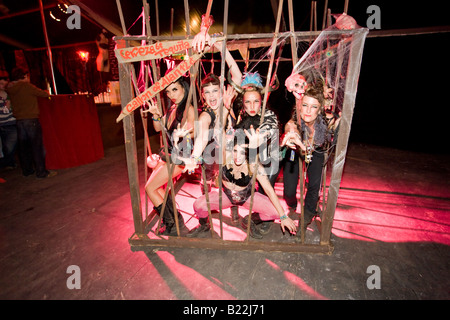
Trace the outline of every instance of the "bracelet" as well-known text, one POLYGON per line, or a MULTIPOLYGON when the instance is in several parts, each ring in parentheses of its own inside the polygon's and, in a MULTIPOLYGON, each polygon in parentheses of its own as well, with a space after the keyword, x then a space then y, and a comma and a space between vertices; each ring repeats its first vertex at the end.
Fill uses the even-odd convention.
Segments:
POLYGON ((191 155, 191 159, 194 159, 197 164, 201 164, 203 162, 203 158, 200 156, 195 156, 191 155))
POLYGON ((283 214, 280 218, 282 220, 284 220, 288 218, 286 215, 287 214, 283 214))
POLYGON ((156 117, 152 116, 152 120, 155 121, 161 121, 161 117, 154 118, 156 117))

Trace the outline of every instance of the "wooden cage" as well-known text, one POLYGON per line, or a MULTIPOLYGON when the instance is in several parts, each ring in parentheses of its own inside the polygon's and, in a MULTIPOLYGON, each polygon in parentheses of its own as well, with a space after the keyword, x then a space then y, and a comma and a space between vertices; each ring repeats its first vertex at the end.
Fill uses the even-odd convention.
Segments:
MULTIPOLYGON (((126 115, 122 117, 125 140, 125 145, 134 227, 134 233, 128 240, 133 251, 144 250, 167 247, 263 251, 322 253, 330 254, 334 251, 331 239, 332 227, 345 160, 353 113, 364 43, 368 30, 363 28, 351 31, 335 31, 343 37, 355 37, 356 41, 349 42, 350 54, 345 69, 346 92, 344 96, 339 134, 328 179, 326 169, 323 175, 323 182, 321 208, 321 222, 318 226, 320 233, 320 243, 306 243, 303 232, 301 241, 280 242, 250 239, 248 229, 246 239, 242 241, 224 240, 222 227, 220 237, 200 238, 189 238, 181 236, 162 236, 154 233, 151 229, 160 219, 154 212, 150 212, 147 205, 143 208, 141 196, 140 178, 137 155, 138 151, 135 130, 134 118, 126 115)), ((288 0, 289 8, 290 32, 279 32, 280 21, 283 4, 283 0, 279 1, 276 31, 272 34, 249 34, 227 35, 228 1, 226 0, 224 10, 223 46, 227 45, 227 40, 234 40, 253 41, 254 39, 267 41, 272 47, 276 46, 277 40, 282 37, 290 39, 293 66, 297 63, 296 43, 300 41, 308 42, 319 35, 319 31, 297 32, 293 30, 292 0, 288 0)), ((120 88, 121 103, 123 111, 127 106, 128 102, 140 94, 132 86, 135 77, 134 68, 131 62, 119 62, 120 88)), ((147 25, 147 36, 127 36, 115 37, 115 40, 124 42, 126 47, 130 47, 131 41, 145 41, 150 44, 160 41, 170 41, 187 39, 184 37, 170 37, 152 36, 147 25)), ((180 186, 173 185, 173 181, 169 179, 163 207, 164 208, 169 190, 174 196, 180 186)), ((195 80, 198 72, 194 65, 190 67, 191 85, 195 80)), ((271 79, 274 55, 271 56, 267 79, 271 79)), ((222 89, 225 76, 225 64, 222 58, 221 69, 222 89)), ((151 63, 153 79, 159 79, 155 63, 151 63)), ((195 90, 191 90, 189 98, 193 102, 195 107, 197 102, 195 90)), ((188 38, 192 39, 189 34, 189 13, 186 14, 188 33, 188 38)), ((148 18, 148 4, 144 2, 144 13, 148 18)), ((143 149, 148 150, 148 136, 143 140, 146 145, 143 149)), ((222 225, 222 212, 219 211, 220 225, 222 225)), ((119 0, 117 0, 119 13, 122 16, 119 0)), ((303 225, 303 214, 301 214, 299 224, 303 225)), ((212 1, 210 0, 207 12, 208 15, 212 1)), ((147 166, 145 166, 145 176, 147 179, 147 166)), ((303 193, 299 200, 303 204, 303 193)), ((185 0, 185 8, 188 8, 187 0, 185 0)), ((126 31, 122 18, 122 28, 126 31)), ((263 107, 263 111, 267 103, 265 99, 263 107)), ((164 146, 167 141, 163 136, 164 146)), ((303 172, 303 164, 299 172, 303 172)), ((193 50, 189 49, 191 55, 193 50)), ((253 185, 252 196, 254 191, 253 185)))

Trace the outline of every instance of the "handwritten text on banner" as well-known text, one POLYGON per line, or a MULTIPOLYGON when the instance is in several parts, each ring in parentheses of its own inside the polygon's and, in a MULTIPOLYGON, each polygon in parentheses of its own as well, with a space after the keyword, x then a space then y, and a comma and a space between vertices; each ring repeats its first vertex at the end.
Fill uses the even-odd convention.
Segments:
POLYGON ((194 65, 201 56, 201 54, 196 54, 181 62, 176 68, 171 71, 166 75, 132 100, 123 108, 119 116, 115 121, 118 122, 152 98, 158 93, 166 88, 170 84, 175 81, 188 71, 189 71, 190 67, 194 65))

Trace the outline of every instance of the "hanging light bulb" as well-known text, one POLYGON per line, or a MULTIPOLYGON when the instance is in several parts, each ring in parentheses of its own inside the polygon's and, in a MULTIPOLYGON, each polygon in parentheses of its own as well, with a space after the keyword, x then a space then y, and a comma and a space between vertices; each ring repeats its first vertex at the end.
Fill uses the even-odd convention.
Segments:
POLYGON ((86 63, 88 61, 89 57, 89 52, 85 51, 80 51, 82 50, 78 51, 77 52, 77 53, 82 61, 86 63))

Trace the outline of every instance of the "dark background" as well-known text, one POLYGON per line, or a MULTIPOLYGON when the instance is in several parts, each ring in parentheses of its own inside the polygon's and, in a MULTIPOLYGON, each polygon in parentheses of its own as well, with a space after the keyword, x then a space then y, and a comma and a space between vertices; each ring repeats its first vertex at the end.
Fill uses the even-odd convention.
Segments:
MULTIPOLYGON (((350 141, 373 144, 428 153, 448 153, 447 112, 449 105, 447 98, 448 93, 446 76, 449 70, 446 47, 449 42, 449 32, 440 33, 372 38, 369 33, 364 50, 350 141)), ((360 26, 365 27, 369 15, 366 11, 369 5, 378 5, 381 11, 381 30, 408 29, 419 29, 442 26, 448 31, 447 1, 423 3, 404 1, 378 1, 354 0, 349 2, 348 14, 354 17, 360 26)), ((25 10, 39 8, 39 0, 16 1, 2 0, 0 4, 4 4, 10 11, 0 17, 0 36, 15 40, 28 49, 46 48, 39 11, 11 18, 3 17, 25 10)), ((228 34, 271 32, 275 31, 275 17, 270 0, 229 0, 228 34)), ((43 1, 50 43, 53 47, 64 44, 94 41, 102 26, 82 18, 82 30, 68 30, 64 24, 66 18, 58 9, 50 6, 58 1, 43 1), (59 23, 49 17, 49 10, 62 19, 59 23)), ((174 8, 174 34, 184 34, 184 0, 163 1, 158 0, 160 35, 170 35, 170 11, 174 8)), ((142 0, 122 0, 121 4, 129 34, 138 35, 142 33, 139 17, 142 7, 142 0)), ((115 0, 83 0, 82 3, 117 25, 121 25, 115 0)), ((295 31, 309 31, 311 1, 294 1, 295 31)), ((271 98, 271 106, 277 106, 280 119, 283 123, 288 116, 290 106, 283 85, 271 98)), ((211 12, 215 19, 212 32, 222 31, 224 0, 214 0, 211 12)), ((13 64, 15 47, 2 40, 0 47, 5 65, 13 64)), ((200 16, 206 11, 207 1, 189 0, 190 14, 200 16)), ((328 5, 333 13, 342 13, 345 1, 329 0, 328 5)), ((156 12, 155 1, 149 0, 152 32, 156 34, 156 12)), ((280 63, 278 73, 281 83, 290 72, 291 65, 280 63)), ((318 29, 322 27, 324 1, 317 1, 318 29)), ((289 29, 287 1, 284 1, 283 14, 289 29)), ((199 30, 193 28, 192 35, 199 30)), ((285 52, 290 52, 290 48, 284 48, 285 52)), ((265 74, 263 66, 260 73, 265 74)))

